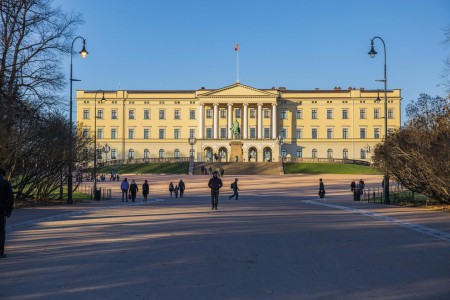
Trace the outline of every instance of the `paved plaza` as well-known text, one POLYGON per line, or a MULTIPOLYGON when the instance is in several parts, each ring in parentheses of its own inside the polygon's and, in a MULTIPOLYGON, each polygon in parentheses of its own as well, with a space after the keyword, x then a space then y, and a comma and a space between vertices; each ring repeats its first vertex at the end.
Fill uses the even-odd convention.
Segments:
POLYGON ((150 197, 148 202, 122 203, 119 194, 119 182, 104 182, 99 186, 112 188, 113 199, 80 204, 15 210, 7 225, 6 259, 0 260, 0 299, 286 299, 450 299, 450 214, 441 212, 353 201, 350 191, 350 181, 362 178, 368 187, 380 187, 381 176, 322 175, 238 176, 240 190, 239 201, 227 199, 231 194, 230 185, 236 176, 226 176, 219 200, 219 211, 211 211, 207 176, 167 175, 130 175, 140 186, 145 178, 150 182, 150 197), (177 183, 181 178, 186 184, 185 198, 169 198, 167 188, 169 182, 177 183), (325 200, 317 198, 319 178, 323 178, 327 194, 325 200))

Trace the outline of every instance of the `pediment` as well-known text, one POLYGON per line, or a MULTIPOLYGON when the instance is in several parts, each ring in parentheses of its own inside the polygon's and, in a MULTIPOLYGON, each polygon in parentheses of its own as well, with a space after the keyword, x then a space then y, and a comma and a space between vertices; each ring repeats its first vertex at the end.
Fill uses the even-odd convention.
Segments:
POLYGON ((278 93, 275 89, 273 92, 270 92, 258 89, 248 86, 237 83, 232 85, 216 90, 203 94, 199 98, 230 97, 277 97, 278 93))

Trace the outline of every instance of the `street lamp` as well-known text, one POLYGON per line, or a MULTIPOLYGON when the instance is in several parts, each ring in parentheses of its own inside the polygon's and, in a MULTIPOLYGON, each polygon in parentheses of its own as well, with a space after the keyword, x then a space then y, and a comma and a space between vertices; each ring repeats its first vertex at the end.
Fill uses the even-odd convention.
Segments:
POLYGON ((196 142, 196 138, 194 137, 190 137, 188 140, 188 141, 191 146, 191 150, 190 157, 194 157, 194 153, 193 146, 194 146, 196 142))
MULTIPOLYGON (((368 53, 372 59, 373 58, 375 57, 377 53, 374 48, 374 41, 375 39, 379 39, 383 44, 384 52, 384 79, 382 80, 378 80, 376 81, 384 82, 384 93, 385 97, 384 108, 384 134, 385 141, 387 138, 388 129, 387 122, 387 81, 386 52, 385 42, 384 41, 381 37, 375 36, 375 37, 371 39, 371 48, 369 52, 368 53)), ((385 198, 384 203, 386 204, 390 204, 389 185, 389 177, 387 169, 385 165, 386 170, 384 176, 384 192, 385 198)), ((385 160, 385 164, 387 163, 386 158, 385 160)))
POLYGON ((100 100, 102 103, 106 100, 104 96, 104 91, 100 90, 99 90, 95 92, 94 103, 94 177, 94 200, 101 200, 97 198, 97 154, 98 156, 97 149, 97 129, 96 127, 98 115, 97 117, 97 94, 102 91, 102 99, 100 100))
POLYGON ((105 162, 107 162, 107 156, 111 149, 109 145, 106 143, 102 148, 101 150, 103 154, 104 152, 105 154, 105 162))
POLYGON ((72 170, 72 146, 73 148, 72 141, 73 136, 72 133, 73 129, 72 113, 73 109, 72 108, 72 82, 81 80, 73 79, 73 68, 72 63, 73 45, 77 39, 83 39, 83 48, 79 53, 81 54, 82 58, 86 57, 88 53, 85 47, 86 40, 83 37, 79 36, 72 41, 70 53, 70 107, 69 118, 70 122, 69 127, 70 134, 69 135, 69 152, 68 183, 68 195, 67 204, 73 204, 72 189, 73 191, 72 170))
POLYGON ((283 143, 284 145, 284 139, 281 135, 281 134, 277 137, 276 141, 279 146, 279 155, 282 161, 281 146, 283 143))

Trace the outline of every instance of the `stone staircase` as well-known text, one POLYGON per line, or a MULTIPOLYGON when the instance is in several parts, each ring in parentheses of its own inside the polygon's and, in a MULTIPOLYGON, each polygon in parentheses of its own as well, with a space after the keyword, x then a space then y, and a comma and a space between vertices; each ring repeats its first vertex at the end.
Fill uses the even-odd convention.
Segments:
POLYGON ((201 174, 201 167, 202 165, 206 168, 212 167, 213 171, 223 167, 225 175, 252 175, 256 174, 263 175, 280 175, 279 162, 202 162, 200 163, 194 163, 194 170, 193 174, 197 175, 201 174))

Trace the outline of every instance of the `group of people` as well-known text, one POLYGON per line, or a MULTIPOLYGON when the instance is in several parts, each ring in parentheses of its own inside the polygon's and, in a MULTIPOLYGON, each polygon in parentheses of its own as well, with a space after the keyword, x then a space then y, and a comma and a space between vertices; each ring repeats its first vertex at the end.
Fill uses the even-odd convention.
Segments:
POLYGON ((184 191, 186 187, 184 182, 182 181, 184 180, 180 180, 174 187, 173 182, 170 182, 169 187, 170 197, 172 198, 174 193, 175 198, 179 198, 178 197, 179 194, 181 199, 182 198, 184 197, 184 191))
MULTIPOLYGON (((127 178, 124 178, 124 179, 121 183, 122 198, 122 202, 128 202, 130 199, 132 203, 136 201, 136 197, 139 190, 138 186, 135 180, 133 179, 131 183, 129 183, 127 178)), ((147 202, 147 200, 149 192, 149 185, 147 180, 146 179, 142 185, 142 188, 143 202, 147 202)))
POLYGON ((362 196, 364 193, 365 184, 364 182, 361 178, 357 184, 354 179, 351 184, 351 192, 355 193, 359 192, 362 196))
POLYGON ((204 175, 210 175, 211 178, 213 176, 213 172, 216 172, 219 177, 223 177, 224 175, 224 169, 220 167, 216 170, 213 170, 211 166, 210 165, 207 169, 206 167, 202 165, 201 168, 201 174, 204 175))

